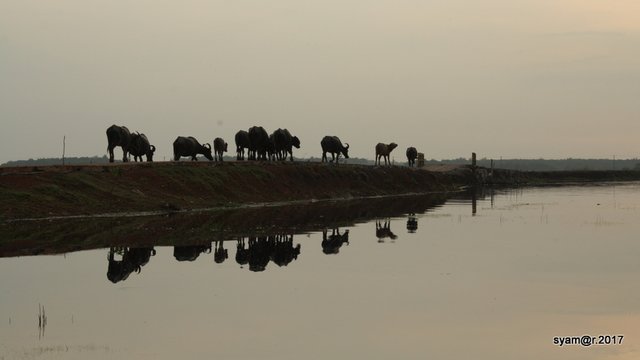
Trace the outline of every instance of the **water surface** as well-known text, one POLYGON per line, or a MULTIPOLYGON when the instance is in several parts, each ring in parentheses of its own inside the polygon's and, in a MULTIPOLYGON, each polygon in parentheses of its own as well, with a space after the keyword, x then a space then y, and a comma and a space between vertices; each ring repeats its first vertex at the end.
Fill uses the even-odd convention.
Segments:
MULTIPOLYGON (((407 209, 404 205, 390 214, 377 209, 345 222, 328 221, 326 234, 321 229, 322 220, 298 232, 289 226, 272 230, 258 220, 260 232, 234 233, 225 239, 208 228, 194 230, 198 241, 184 241, 174 246, 166 238, 137 247, 130 241, 108 247, 60 254, 0 258, 0 359, 288 359, 426 359, 637 359, 639 355, 640 291, 635 285, 640 277, 640 183, 529 189, 496 192, 433 202, 407 209), (586 335, 625 335, 622 345, 554 346, 553 337, 586 335), (263 267, 236 261, 238 237, 246 250, 251 242, 263 267), (39 326, 40 307, 45 308, 47 326, 39 326), (207 230, 213 233, 206 242, 207 230)), ((160 218, 156 223, 171 222, 173 218, 160 218)), ((387 202, 371 206, 391 207, 387 202)), ((180 229, 184 239, 190 234, 180 229)))

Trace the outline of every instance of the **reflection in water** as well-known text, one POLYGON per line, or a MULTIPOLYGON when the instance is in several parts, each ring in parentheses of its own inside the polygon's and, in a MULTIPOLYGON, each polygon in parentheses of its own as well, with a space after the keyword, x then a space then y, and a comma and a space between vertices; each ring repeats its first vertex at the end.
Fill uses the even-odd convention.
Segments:
POLYGON ((198 258, 201 253, 211 253, 211 245, 210 243, 207 245, 195 245, 175 246, 173 254, 177 261, 194 261, 198 258))
POLYGON ((45 334, 45 330, 47 323, 47 318, 44 306, 40 304, 39 303, 38 324, 38 331, 39 339, 43 338, 45 334))
POLYGON ((418 226, 418 221, 416 215, 413 213, 412 213, 408 215, 407 223, 406 226, 408 233, 416 233, 418 226))
POLYGON ((396 235, 391 231, 390 226, 390 219, 386 218, 384 221, 376 220, 376 237, 378 238, 378 242, 381 243, 385 242, 386 237, 387 238, 393 240, 397 239, 397 235, 396 235))
MULTIPOLYGON (((212 239, 234 239, 242 237, 283 233, 305 233, 317 231, 327 228, 346 227, 376 219, 392 218, 412 213, 421 214, 441 206, 453 194, 432 194, 339 201, 323 201, 283 206, 266 206, 207 211, 197 211, 166 216, 150 216, 119 218, 70 219, 45 222, 34 221, 24 222, 0 222, 0 257, 63 253, 99 248, 124 247, 177 246, 210 243, 212 239), (70 234, 69 229, 75 229, 70 234)), ((463 197, 467 195, 455 194, 463 197)))
POLYGON ((244 239, 239 239, 237 248, 236 261, 241 265, 249 264, 250 271, 256 272, 260 272, 265 270, 270 260, 279 266, 286 266, 298 257, 301 247, 300 243, 293 247, 293 235, 278 234, 268 236, 248 237, 248 249, 244 247, 244 239))
POLYGON ((228 252, 223 246, 223 241, 215 241, 214 244, 214 249, 215 247, 214 254, 214 261, 219 264, 223 263, 228 257, 228 252))
POLYGON ((340 249, 343 244, 349 244, 349 229, 345 230, 341 235, 339 228, 334 228, 331 235, 327 236, 327 229, 324 229, 323 232, 322 249, 324 254, 338 254, 340 249))
MULTIPOLYGON (((0 322, 0 359, 105 359, 123 358, 186 359, 217 358, 241 359, 350 358, 384 359, 467 358, 494 359, 635 359, 639 349, 634 339, 640 338, 636 323, 640 322, 637 287, 631 286, 638 278, 640 183, 633 187, 613 188, 530 189, 523 193, 503 193, 495 198, 495 208, 490 208, 490 198, 477 197, 477 213, 474 218, 472 197, 459 196, 430 213, 410 206, 388 204, 401 212, 382 213, 379 209, 367 223, 358 220, 370 215, 365 207, 351 207, 361 212, 352 217, 343 209, 323 212, 301 208, 281 211, 281 218, 264 208, 278 229, 257 218, 260 228, 244 228, 239 214, 213 215, 219 219, 232 215, 239 227, 215 227, 216 222, 201 216, 125 220, 134 224, 117 224, 111 232, 99 229, 82 244, 74 231, 67 245, 96 246, 103 243, 120 246, 111 261, 130 259, 141 246, 148 246, 153 266, 145 265, 145 276, 131 275, 118 286, 104 280, 104 260, 109 248, 60 256, 46 256, 0 259, 1 309, 5 320, 0 322), (624 334, 625 344, 584 348, 552 345, 555 336, 605 333, 624 334), (211 244, 211 256, 196 248, 199 262, 175 264, 174 246, 211 244), (54 319, 41 340, 35 335, 39 302, 46 305, 46 314, 54 319), (370 233, 386 229, 404 240, 389 248, 374 241, 370 233), (256 273, 248 271, 250 252, 263 256, 252 256, 256 273), (289 214, 309 222, 290 222, 289 214), (419 220, 420 234, 406 235, 405 231, 416 231, 419 220), (302 241, 306 246, 303 263, 300 254, 302 241), (225 258, 223 265, 213 264, 213 260, 225 258), (541 213, 551 221, 538 221, 541 213)), ((17 254, 8 242, 0 243, 0 254, 17 254)), ((37 247, 50 254, 55 250, 42 241, 37 247)), ((129 265, 125 275, 140 269, 141 265, 129 265)))
POLYGON ((140 274, 141 267, 148 263, 150 259, 150 257, 156 254, 155 250, 151 247, 139 248, 117 248, 113 247, 109 249, 108 262, 108 266, 107 277, 113 284, 127 279, 130 274, 134 271, 140 274), (120 260, 115 259, 116 255, 120 255, 120 260))
POLYGON ((245 238, 243 237, 238 237, 237 242, 236 254, 235 258, 237 263, 242 266, 247 265, 249 260, 249 251, 247 247, 246 249, 245 238))

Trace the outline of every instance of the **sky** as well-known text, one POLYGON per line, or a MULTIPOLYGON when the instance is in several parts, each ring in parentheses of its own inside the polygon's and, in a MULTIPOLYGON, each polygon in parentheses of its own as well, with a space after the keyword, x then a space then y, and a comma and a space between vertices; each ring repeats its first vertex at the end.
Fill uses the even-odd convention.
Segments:
POLYGON ((414 146, 429 159, 468 157, 475 151, 479 158, 634 158, 640 155, 640 3, 636 0, 337 0, 308 1, 194 0, 2 0, 0 8, 0 162, 61 156, 64 137, 67 157, 106 155, 106 128, 115 123, 146 134, 157 149, 156 160, 169 159, 176 136, 196 136, 203 144, 221 136, 229 143, 232 156, 234 133, 258 124, 270 132, 283 127, 299 137, 303 146, 293 156, 321 156, 320 139, 331 134, 350 144, 350 156, 373 159, 377 142, 400 144, 392 157, 401 160, 407 146, 414 146))

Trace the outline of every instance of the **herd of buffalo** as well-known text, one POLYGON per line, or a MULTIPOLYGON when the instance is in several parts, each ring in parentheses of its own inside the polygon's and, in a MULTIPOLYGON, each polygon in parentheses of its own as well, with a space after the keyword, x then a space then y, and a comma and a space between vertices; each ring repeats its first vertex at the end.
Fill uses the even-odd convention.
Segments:
MULTIPOLYGON (((245 148, 247 160, 284 160, 288 158, 293 162, 293 148, 300 148, 300 140, 286 129, 277 129, 270 135, 263 127, 253 126, 246 131, 240 130, 235 134, 236 154, 236 160, 245 160, 245 148)), ((153 156, 156 149, 144 134, 130 132, 126 126, 111 125, 107 130, 109 161, 114 162, 114 147, 121 147, 123 152, 123 162, 129 162, 129 155, 133 155, 134 161, 143 161, 143 155, 147 161, 153 161, 153 156)), ((196 138, 179 136, 173 143, 173 161, 179 161, 181 157, 190 157, 192 161, 197 161, 197 156, 201 155, 211 161, 222 161, 224 152, 227 152, 227 142, 218 137, 213 140, 213 149, 209 143, 201 144, 196 138)), ((338 162, 341 154, 348 159, 349 143, 343 144, 337 136, 324 136, 320 143, 322 150, 322 162, 328 161, 327 153, 331 154, 331 162, 338 162)), ((379 143, 375 146, 376 164, 380 166, 383 158, 385 165, 390 164, 389 155, 398 145, 393 142, 389 144, 379 143)), ((414 166, 418 153, 415 147, 410 147, 405 150, 409 166, 414 166)))
MULTIPOLYGON (((242 267, 248 266, 249 271, 260 272, 265 271, 270 261, 280 267, 285 266, 296 260, 301 253, 301 247, 299 243, 294 245, 293 234, 278 233, 264 236, 237 237, 236 242, 235 262, 242 267)), ((114 283, 126 280, 133 272, 140 273, 142 267, 150 261, 151 257, 156 255, 156 250, 152 247, 136 247, 116 248, 112 247, 109 252, 107 278, 114 283)), ((193 245, 177 245, 172 249, 175 260, 182 262, 193 262, 202 254, 213 253, 214 262, 220 264, 229 259, 229 252, 224 246, 224 241, 216 241, 193 245)), ((322 240, 321 244, 322 252, 327 255, 339 254, 343 245, 349 245, 349 228, 342 231, 338 228, 326 229, 322 230, 322 240)), ((384 243, 387 239, 394 240, 399 237, 391 231, 389 218, 376 221, 376 236, 379 243, 384 243)), ((406 228, 409 233, 415 233, 418 227, 417 217, 412 212, 408 217, 406 228)))

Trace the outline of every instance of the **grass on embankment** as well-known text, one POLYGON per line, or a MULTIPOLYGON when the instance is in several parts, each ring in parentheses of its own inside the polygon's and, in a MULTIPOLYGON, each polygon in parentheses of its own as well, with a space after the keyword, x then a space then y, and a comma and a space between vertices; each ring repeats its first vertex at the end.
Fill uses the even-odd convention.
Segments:
POLYGON ((149 211, 227 206, 254 203, 301 200, 356 197, 455 190, 464 183, 464 178, 401 167, 380 167, 310 163, 214 163, 169 162, 165 163, 128 164, 4 169, 0 175, 0 217, 4 219, 29 218, 138 211, 149 211))

